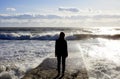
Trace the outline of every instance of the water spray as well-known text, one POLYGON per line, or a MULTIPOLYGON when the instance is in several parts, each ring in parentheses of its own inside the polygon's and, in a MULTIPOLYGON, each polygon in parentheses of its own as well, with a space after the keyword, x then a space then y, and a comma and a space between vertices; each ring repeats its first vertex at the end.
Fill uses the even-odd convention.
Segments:
MULTIPOLYGON (((83 62, 87 71, 88 73, 89 71, 88 67, 89 68, 90 67, 85 58, 83 54, 83 52, 82 48, 78 43, 77 45, 81 54, 81 56, 83 60, 83 62)), ((106 77, 109 79, 114 79, 112 77, 107 74, 104 74, 106 73, 99 71, 101 70, 93 70, 100 73, 103 75, 104 75, 102 79, 104 79, 106 77)), ((90 77, 89 73, 88 74, 90 77)), ((98 77, 97 79, 99 79, 98 77)), ((89 78, 89 77, 88 76, 88 78, 89 78)))

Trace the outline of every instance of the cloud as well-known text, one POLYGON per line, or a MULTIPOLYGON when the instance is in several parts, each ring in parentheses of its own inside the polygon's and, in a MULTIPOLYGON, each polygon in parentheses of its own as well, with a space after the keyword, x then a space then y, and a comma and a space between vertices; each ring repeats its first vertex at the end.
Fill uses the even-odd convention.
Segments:
POLYGON ((79 12, 79 9, 75 8, 69 8, 61 7, 57 9, 60 11, 64 11, 75 12, 79 12))
POLYGON ((36 15, 35 18, 42 19, 62 19, 62 17, 58 15, 36 15))
POLYGON ((20 14, 22 15, 17 15, 11 16, 13 15, 9 16, 11 15, 0 15, 0 27, 35 27, 33 26, 38 27, 71 27, 75 26, 78 27, 76 26, 81 27, 89 27, 96 26, 94 27, 101 26, 120 26, 120 15, 96 15, 92 16, 84 15, 86 16, 80 15, 68 16, 64 17, 56 15, 34 15, 24 14, 20 14))
POLYGON ((106 19, 104 18, 109 19, 120 19, 120 15, 96 15, 94 16, 93 17, 93 18, 98 19, 106 19))
POLYGON ((104 15, 91 15, 93 16, 89 15, 76 15, 66 16, 68 15, 64 16, 53 14, 44 15, 40 14, 35 15, 31 14, 25 14, 13 15, 9 15, 5 14, 7 15, 3 14, 0 14, 0 20, 3 19, 72 19, 81 20, 85 19, 83 20, 88 19, 92 19, 96 20, 103 19, 120 19, 120 15, 106 15, 108 14, 104 15))
POLYGON ((79 13, 86 14, 98 14, 102 13, 102 10, 95 9, 91 8, 87 8, 85 9, 81 9, 80 8, 79 13))
POLYGON ((16 11, 16 9, 14 8, 6 8, 6 11, 16 11))
POLYGON ((62 16, 56 15, 38 15, 26 14, 14 15, 10 15, 0 14, 0 19, 62 19, 62 16))

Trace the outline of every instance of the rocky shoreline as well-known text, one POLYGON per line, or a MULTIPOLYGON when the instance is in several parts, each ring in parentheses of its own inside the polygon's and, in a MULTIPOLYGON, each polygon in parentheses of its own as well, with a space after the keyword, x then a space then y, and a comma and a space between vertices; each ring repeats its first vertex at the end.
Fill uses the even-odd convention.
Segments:
POLYGON ((37 67, 27 72, 23 78, 22 79, 88 79, 88 76, 87 71, 83 62, 82 59, 78 58, 68 58, 66 62, 66 71, 64 76, 62 76, 62 75, 57 78, 56 78, 57 74, 56 66, 57 64, 55 63, 57 63, 55 58, 48 58, 46 59, 37 67))

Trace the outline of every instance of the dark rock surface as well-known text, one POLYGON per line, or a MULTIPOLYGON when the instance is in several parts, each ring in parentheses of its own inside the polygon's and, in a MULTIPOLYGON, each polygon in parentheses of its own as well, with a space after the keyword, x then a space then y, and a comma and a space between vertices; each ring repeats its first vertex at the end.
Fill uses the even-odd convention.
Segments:
POLYGON ((56 58, 48 58, 46 59, 37 67, 33 69, 26 73, 24 77, 21 79, 88 79, 88 76, 87 71, 83 62, 82 59, 78 58, 68 58, 66 62, 66 71, 64 76, 60 76, 59 78, 55 78, 57 75, 56 64, 57 66, 56 58))

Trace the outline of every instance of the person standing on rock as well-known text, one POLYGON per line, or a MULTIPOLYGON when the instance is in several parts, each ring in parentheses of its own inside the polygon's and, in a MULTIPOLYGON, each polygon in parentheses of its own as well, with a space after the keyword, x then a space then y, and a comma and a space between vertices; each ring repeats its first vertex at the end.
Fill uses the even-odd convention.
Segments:
POLYGON ((55 57, 57 57, 57 65, 58 75, 60 75, 61 67, 61 62, 62 64, 62 75, 64 75, 65 69, 66 58, 68 57, 68 51, 67 46, 67 42, 64 37, 65 37, 65 33, 63 32, 61 32, 58 39, 56 40, 55 47, 55 57), (62 59, 62 63, 61 61, 62 59))

